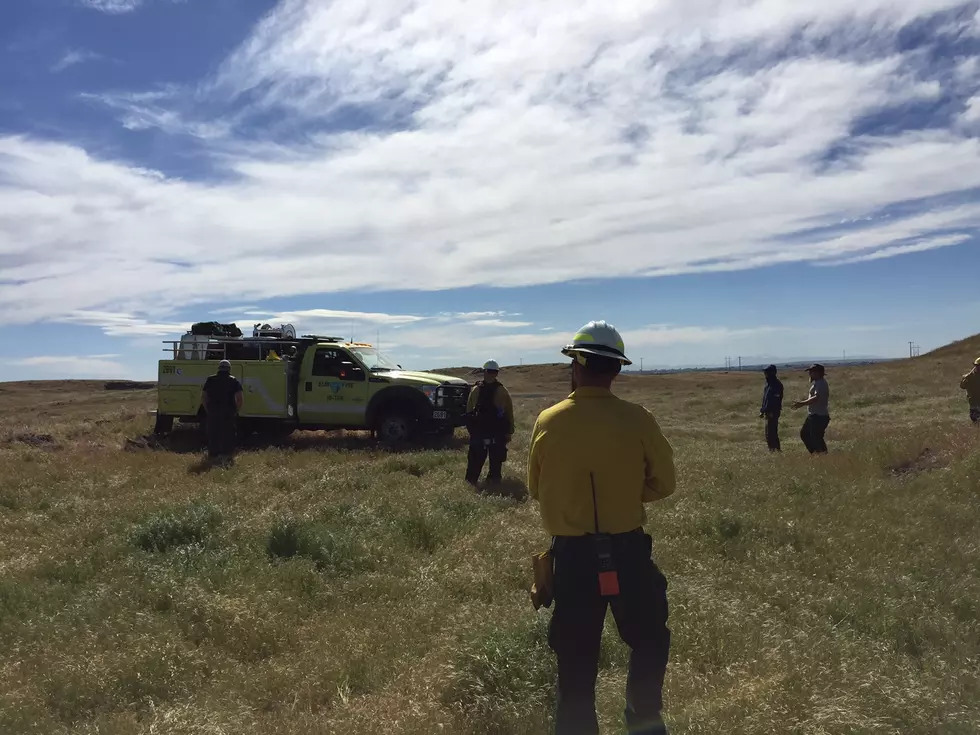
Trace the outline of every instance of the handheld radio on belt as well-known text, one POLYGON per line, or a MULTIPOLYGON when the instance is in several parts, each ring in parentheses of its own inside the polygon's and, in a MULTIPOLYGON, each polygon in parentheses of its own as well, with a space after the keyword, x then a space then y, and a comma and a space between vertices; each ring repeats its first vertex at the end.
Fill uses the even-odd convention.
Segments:
POLYGON ((612 545, 612 537, 608 534, 599 532, 599 527, 596 494, 594 476, 590 473, 593 500, 595 529, 594 540, 598 564, 598 576, 600 596, 615 596, 619 594, 619 584, 612 545))

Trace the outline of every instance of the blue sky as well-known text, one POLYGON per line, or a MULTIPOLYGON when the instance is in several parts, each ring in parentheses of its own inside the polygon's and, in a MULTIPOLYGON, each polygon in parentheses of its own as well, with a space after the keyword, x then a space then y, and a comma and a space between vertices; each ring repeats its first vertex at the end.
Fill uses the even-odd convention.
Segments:
POLYGON ((301 332, 349 334, 374 341, 408 367, 555 361, 568 334, 590 319, 605 318, 623 331, 630 355, 648 367, 721 364, 726 356, 763 359, 907 354, 909 339, 925 350, 980 331, 980 249, 980 3, 948 0, 662 1, 543 0, 539 3, 388 0, 9 0, 0 6, 0 316, 12 336, 0 357, 0 380, 65 377, 154 377, 162 340, 177 338, 193 321, 293 322, 301 332))

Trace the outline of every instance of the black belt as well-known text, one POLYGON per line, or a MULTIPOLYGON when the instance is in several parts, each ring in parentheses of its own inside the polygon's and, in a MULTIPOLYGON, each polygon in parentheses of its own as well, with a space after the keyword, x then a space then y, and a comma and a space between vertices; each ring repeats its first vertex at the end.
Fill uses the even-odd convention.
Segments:
MULTIPOLYGON (((569 536, 558 535, 552 536, 551 550, 554 552, 560 551, 561 548, 573 547, 593 543, 594 534, 587 533, 583 535, 569 536)), ((645 533, 642 527, 637 528, 623 533, 608 534, 611 538, 614 546, 618 546, 623 545, 627 546, 638 541, 644 537, 645 533)))

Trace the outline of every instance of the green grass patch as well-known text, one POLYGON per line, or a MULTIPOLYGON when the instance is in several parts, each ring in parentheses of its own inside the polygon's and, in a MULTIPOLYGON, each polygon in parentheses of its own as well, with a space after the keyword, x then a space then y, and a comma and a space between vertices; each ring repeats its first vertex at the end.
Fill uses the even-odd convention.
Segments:
POLYGON ((182 547, 194 545, 207 545, 214 540, 215 533, 223 518, 221 511, 210 503, 197 503, 187 506, 156 513, 135 529, 132 535, 132 543, 144 551, 161 553, 182 547))

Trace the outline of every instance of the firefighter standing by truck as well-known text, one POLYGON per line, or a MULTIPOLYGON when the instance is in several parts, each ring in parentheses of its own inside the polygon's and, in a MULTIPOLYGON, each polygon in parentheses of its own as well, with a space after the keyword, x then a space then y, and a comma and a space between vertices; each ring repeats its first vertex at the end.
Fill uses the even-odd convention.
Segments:
POLYGON ((231 363, 227 360, 220 360, 217 373, 207 378, 202 390, 202 404, 205 409, 209 459, 232 456, 235 448, 237 415, 243 404, 243 390, 240 381, 231 374, 231 363))
POLYGON ((646 504, 672 495, 676 482, 672 448, 654 417, 645 407, 615 397, 610 387, 624 365, 630 365, 622 339, 613 326, 601 321, 587 323, 561 352, 572 359, 572 395, 539 415, 532 432, 528 469, 528 492, 538 501, 545 531, 551 536, 554 611, 550 622, 549 642, 558 662, 558 690, 555 732, 559 735, 596 735, 595 689, 606 606, 611 605, 621 639, 632 649, 627 682, 625 720, 631 734, 664 735, 667 731, 661 717, 662 693, 670 643, 666 579, 652 559, 652 537, 643 531, 646 504))
POLYGON ((477 485, 484 465, 489 457, 488 482, 499 483, 502 478, 502 466, 507 456, 507 447, 515 430, 512 400, 508 391, 498 380, 499 366, 495 360, 489 360, 483 365, 484 377, 470 392, 467 403, 466 424, 470 437, 465 481, 477 485))

